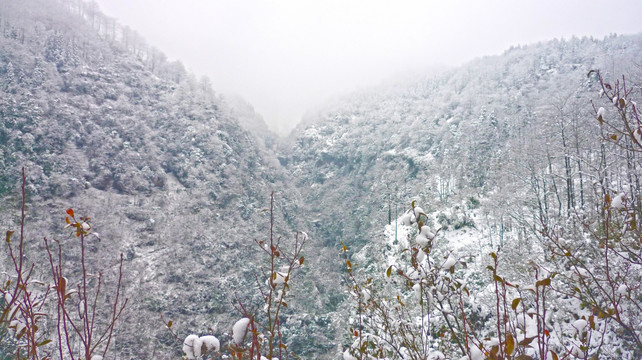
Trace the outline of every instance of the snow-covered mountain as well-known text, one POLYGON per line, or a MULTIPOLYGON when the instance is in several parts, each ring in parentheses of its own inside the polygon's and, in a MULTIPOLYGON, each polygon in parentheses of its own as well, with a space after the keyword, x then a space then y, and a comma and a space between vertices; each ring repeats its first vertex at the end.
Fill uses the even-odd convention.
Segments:
MULTIPOLYGON (((42 236, 63 240, 69 250, 74 243, 63 230, 65 209, 71 207, 82 216, 90 216, 102 240, 92 248, 91 258, 99 265, 115 266, 119 251, 125 254, 125 296, 131 298, 115 342, 120 358, 179 358, 181 350, 162 323, 160 315, 173 319, 177 332, 198 332, 210 328, 222 334, 237 314, 232 307, 235 292, 243 299, 253 299, 254 276, 263 264, 253 241, 268 236, 269 217, 263 210, 269 207, 270 192, 276 191, 276 234, 290 238, 305 223, 299 215, 297 195, 275 155, 267 152, 264 140, 259 140, 239 124, 238 117, 250 112, 232 108, 214 92, 205 78, 200 80, 185 71, 180 63, 163 61, 164 56, 131 31, 98 13, 82 1, 0 1, 0 152, 2 229, 16 229, 21 167, 25 168, 27 176, 29 242, 33 259, 45 266, 42 236)), ((305 297, 315 297, 317 292, 309 281, 305 297)), ((304 333, 309 326, 301 324, 298 329, 304 333)))
MULTIPOLYGON (((564 176, 563 154, 587 150, 585 142, 599 131, 591 101, 599 98, 598 84, 586 75, 591 70, 601 69, 605 78, 617 78, 626 73, 633 85, 640 80, 640 70, 636 62, 642 48, 641 36, 616 36, 601 40, 586 38, 554 41, 509 49, 501 56, 486 57, 436 76, 420 77, 406 84, 371 89, 344 99, 309 117, 290 136, 291 149, 280 154, 280 161, 294 176, 308 210, 323 238, 340 238, 348 244, 362 246, 414 198, 421 199, 431 209, 459 207, 459 220, 450 219, 446 222, 466 222, 465 205, 493 197, 507 197, 514 193, 519 163, 547 151, 551 157, 554 176, 564 176)), ((508 220, 508 215, 496 214, 493 219, 478 219, 468 225, 485 225, 508 220)), ((579 171, 574 161, 572 172, 573 181, 579 181, 579 171)), ((505 209, 487 209, 496 213, 505 209)))
MULTIPOLYGON (((399 293, 410 303, 414 297, 412 289, 386 293, 387 281, 383 274, 389 266, 404 269, 411 264, 410 241, 402 238, 407 231, 398 220, 415 200, 427 214, 425 225, 433 232, 440 230, 432 254, 436 265, 456 257, 469 262, 464 281, 474 280, 469 289, 479 297, 474 307, 493 300, 492 281, 487 270, 489 252, 502 250, 502 269, 513 282, 528 282, 533 263, 561 272, 570 265, 551 255, 550 229, 566 234, 581 250, 603 220, 605 196, 632 196, 629 211, 640 210, 640 158, 629 138, 637 135, 597 120, 602 107, 608 109, 612 121, 622 112, 610 102, 596 77, 596 69, 609 84, 606 89, 626 83, 630 96, 638 96, 642 73, 637 60, 642 52, 642 36, 615 36, 600 40, 586 38, 554 41, 510 49, 500 56, 482 58, 437 76, 420 77, 409 83, 372 89, 346 98, 309 117, 294 132, 289 140, 291 147, 278 158, 296 180, 313 235, 340 251, 339 241, 345 243, 363 281, 374 279, 393 302, 399 293), (441 260, 441 254, 453 256, 441 260)), ((619 345, 632 352, 635 344, 614 342, 601 354, 615 354, 619 345)), ((354 299, 352 316, 338 318, 345 321, 336 327, 347 329, 350 317, 354 330, 358 316, 354 299)), ((587 314, 570 310, 559 317, 576 318, 587 314)), ((342 344, 358 349, 346 332, 342 344)), ((590 271, 605 272, 600 261, 590 271)), ((635 284, 638 276, 625 280, 635 284)))
MULTIPOLYGON (((160 315, 173 319, 175 332, 186 334, 210 329, 217 334, 227 333, 238 316, 231 304, 235 294, 258 307, 261 302, 254 285, 257 269, 264 265, 253 241, 267 235, 269 194, 276 190, 276 230, 284 238, 297 230, 305 230, 311 235, 305 251, 306 265, 293 286, 294 297, 283 327, 290 348, 308 359, 334 358, 336 346, 346 342, 342 329, 348 316, 341 242, 365 264, 382 259, 381 254, 390 251, 392 225, 417 199, 449 249, 480 251, 500 247, 518 249, 536 236, 535 223, 544 218, 552 224, 579 212, 589 213, 598 207, 600 195, 595 192, 596 173, 608 172, 617 190, 639 194, 639 185, 624 175, 639 176, 639 163, 625 172, 627 156, 601 153, 602 131, 596 119, 597 108, 604 106, 593 71, 599 69, 604 79, 620 79, 624 73, 630 85, 640 85, 642 36, 614 36, 601 40, 587 38, 559 40, 510 49, 502 55, 478 59, 456 69, 358 93, 330 104, 305 119, 288 139, 276 139, 247 102, 219 97, 207 79, 198 79, 148 45, 137 34, 81 1, 0 0, 0 211, 0 228, 16 228, 21 167, 27 171, 29 245, 34 262, 42 262, 42 236, 54 237, 71 247, 71 240, 63 230, 65 208, 91 216, 102 240, 92 246, 90 256, 95 265, 115 266, 118 252, 125 253, 125 295, 131 299, 113 345, 118 359, 179 358, 181 347, 163 325, 160 315)), ((515 264, 524 258, 515 250, 515 264)))

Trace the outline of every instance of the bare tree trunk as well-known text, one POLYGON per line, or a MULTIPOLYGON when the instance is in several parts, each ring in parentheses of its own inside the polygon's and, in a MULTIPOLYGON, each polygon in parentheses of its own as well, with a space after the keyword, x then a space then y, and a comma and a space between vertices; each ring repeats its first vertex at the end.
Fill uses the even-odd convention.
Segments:
POLYGON ((562 203, 556 183, 552 167, 552 158, 547 148, 547 158, 548 162, 549 174, 551 178, 553 187, 557 201, 558 205, 558 216, 561 216, 562 204, 562 203))

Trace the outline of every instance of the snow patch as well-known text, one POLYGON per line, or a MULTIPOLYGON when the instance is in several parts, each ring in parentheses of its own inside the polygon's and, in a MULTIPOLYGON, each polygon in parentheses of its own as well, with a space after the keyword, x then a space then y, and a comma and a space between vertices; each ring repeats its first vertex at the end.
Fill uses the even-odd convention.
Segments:
MULTIPOLYGON (((214 336, 210 335, 206 335, 199 338, 200 342, 205 349, 208 354, 210 354, 213 352, 218 352, 220 349, 220 341, 214 336)), ((199 351, 200 353, 200 348, 199 351)))
POLYGON ((247 329, 250 322, 250 318, 242 318, 235 323, 233 327, 233 341, 237 346, 241 346, 242 345, 247 332, 247 329))
POLYGON ((457 259, 451 256, 453 255, 449 254, 447 258, 442 265, 442 269, 448 270, 452 268, 457 262, 457 259))
POLYGON ((626 193, 623 192, 619 194, 616 197, 612 199, 611 203, 611 207, 615 209, 623 209, 624 207, 626 193))
POLYGON ((358 359, 350 354, 349 349, 346 349, 343 353, 343 360, 358 360, 358 359))
POLYGON ((600 107, 597 112, 598 117, 604 117, 605 113, 605 109, 604 107, 600 107))
POLYGON ((572 323, 573 329, 574 327, 577 332, 581 332, 587 327, 588 323, 585 319, 578 319, 572 323))
MULTIPOLYGON (((193 334, 186 336, 182 349, 183 351, 186 355, 187 359, 196 359, 195 348, 195 342, 197 342, 199 338, 197 335, 193 334)), ((200 349, 199 351, 199 357, 200 355, 200 349)))

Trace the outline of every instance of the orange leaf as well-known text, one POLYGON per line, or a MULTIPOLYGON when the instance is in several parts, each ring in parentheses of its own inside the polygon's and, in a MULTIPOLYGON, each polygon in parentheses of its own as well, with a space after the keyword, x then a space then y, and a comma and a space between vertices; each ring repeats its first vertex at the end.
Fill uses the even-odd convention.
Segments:
POLYGON ((506 343, 505 350, 508 355, 512 354, 513 350, 514 350, 515 342, 513 336, 510 334, 508 334, 506 339, 506 343))
POLYGON ((63 297, 66 293, 67 278, 61 276, 59 279, 58 284, 58 290, 59 292, 63 297))
POLYGON ((549 278, 545 278, 545 279, 537 281, 536 284, 537 287, 544 286, 550 286, 551 284, 551 279, 549 278))
POLYGON ((38 347, 43 346, 51 342, 53 340, 48 339, 46 340, 45 340, 37 344, 38 347))
POLYGON ((512 302, 511 306, 513 310, 516 310, 518 306, 521 301, 521 298, 515 298, 512 302))
POLYGON ((524 339, 517 344, 524 347, 529 346, 529 344, 537 337, 535 336, 533 337, 529 337, 524 339))
POLYGON ((75 218, 74 212, 75 211, 71 208, 70 208, 66 210, 66 213, 73 218, 74 216, 75 218))

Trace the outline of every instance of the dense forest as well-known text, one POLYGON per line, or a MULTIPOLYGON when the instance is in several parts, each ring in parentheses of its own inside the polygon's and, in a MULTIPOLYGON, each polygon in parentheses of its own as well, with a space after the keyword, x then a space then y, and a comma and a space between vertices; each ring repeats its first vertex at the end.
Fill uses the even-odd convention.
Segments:
POLYGON ((147 359, 209 358, 398 359, 639 359, 642 355, 642 266, 641 125, 636 101, 642 99, 642 35, 560 39, 508 49, 503 55, 477 59, 460 67, 358 92, 309 113, 287 139, 273 135, 249 103, 217 94, 208 78, 198 79, 179 62, 171 62, 134 31, 101 13, 93 3, 79 0, 0 0, 0 226, 7 234, 1 257, 0 358, 147 359))

